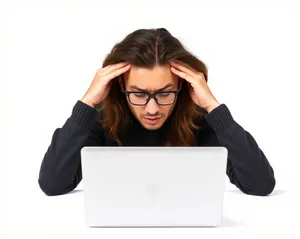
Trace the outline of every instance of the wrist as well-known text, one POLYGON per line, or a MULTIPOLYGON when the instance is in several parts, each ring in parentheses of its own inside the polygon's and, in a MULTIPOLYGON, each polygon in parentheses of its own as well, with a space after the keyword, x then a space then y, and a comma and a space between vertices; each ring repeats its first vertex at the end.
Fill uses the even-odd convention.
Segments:
POLYGON ((80 101, 88 105, 93 108, 95 107, 95 104, 91 101, 84 97, 80 100, 80 101))
POLYGON ((216 101, 208 105, 205 109, 208 113, 209 113, 219 106, 220 106, 220 103, 216 101))

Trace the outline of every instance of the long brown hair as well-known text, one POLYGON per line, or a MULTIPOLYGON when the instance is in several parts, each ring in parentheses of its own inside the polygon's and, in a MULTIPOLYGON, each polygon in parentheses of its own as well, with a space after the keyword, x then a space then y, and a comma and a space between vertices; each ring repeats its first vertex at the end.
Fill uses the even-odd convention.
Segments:
MULTIPOLYGON (((128 62, 132 65, 138 67, 151 69, 156 66, 166 66, 172 59, 177 59, 187 64, 196 70, 203 73, 207 82, 207 68, 204 63, 186 49, 178 39, 171 35, 169 31, 164 28, 156 29, 139 29, 129 34, 120 42, 115 45, 105 59, 102 67, 121 62, 128 62)), ((196 130, 201 127, 195 123, 204 116, 205 112, 200 109, 192 100, 188 91, 187 85, 183 84, 182 89, 172 113, 170 117, 172 116, 171 122, 164 140, 164 145, 169 146, 190 146, 195 145, 196 140, 195 135, 196 130)), ((109 138, 116 141, 120 144, 120 132, 128 127, 131 122, 130 117, 130 108, 128 107, 125 95, 122 91, 116 76, 112 81, 111 90, 107 97, 101 104, 100 110, 104 111, 105 118, 99 121, 108 132, 109 138)))

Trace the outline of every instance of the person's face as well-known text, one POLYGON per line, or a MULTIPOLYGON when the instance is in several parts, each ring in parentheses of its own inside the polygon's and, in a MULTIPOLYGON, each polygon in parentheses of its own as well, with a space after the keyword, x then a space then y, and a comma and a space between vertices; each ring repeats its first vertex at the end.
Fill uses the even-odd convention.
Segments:
MULTIPOLYGON (((157 66, 152 69, 140 68, 132 66, 130 70, 124 74, 124 81, 126 90, 129 91, 153 93, 159 92, 174 91, 178 89, 178 77, 174 74, 173 74, 168 66, 157 66)), ((144 128, 151 130, 157 129, 161 127, 167 119, 171 113, 175 105, 176 101, 170 105, 158 105, 154 98, 151 98, 146 105, 140 106, 134 105, 130 102, 128 97, 126 97, 129 107, 136 118, 137 118, 144 128)), ((132 93, 131 98, 137 101, 143 101, 145 96, 139 93, 135 94, 132 93)), ((166 101, 167 96, 162 95, 161 98, 162 101, 166 101)), ((123 85, 123 81, 121 79, 119 84, 123 85)))

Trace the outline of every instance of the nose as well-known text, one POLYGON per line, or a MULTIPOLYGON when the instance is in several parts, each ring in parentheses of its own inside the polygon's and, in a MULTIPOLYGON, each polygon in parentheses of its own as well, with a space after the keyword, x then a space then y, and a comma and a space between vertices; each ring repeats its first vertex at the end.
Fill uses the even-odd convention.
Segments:
POLYGON ((151 98, 146 106, 146 111, 150 114, 152 115, 153 114, 157 113, 159 110, 159 106, 153 98, 152 99, 151 98))

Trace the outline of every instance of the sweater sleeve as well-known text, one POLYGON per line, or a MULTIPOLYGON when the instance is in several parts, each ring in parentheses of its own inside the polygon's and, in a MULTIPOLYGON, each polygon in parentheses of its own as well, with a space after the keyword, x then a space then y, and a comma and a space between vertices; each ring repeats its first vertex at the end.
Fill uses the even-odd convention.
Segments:
POLYGON ((274 171, 264 153, 260 148, 251 134, 245 130, 234 120, 228 108, 225 104, 221 104, 205 116, 207 122, 215 132, 210 139, 210 144, 219 145, 226 147, 228 151, 228 157, 226 173, 231 183, 237 186, 240 190, 246 194, 261 196, 266 196, 272 192, 275 186, 275 182, 274 171))
POLYGON ((99 146, 103 145, 103 131, 99 123, 96 122, 95 118, 97 114, 97 110, 78 100, 73 108, 71 116, 66 121, 62 127, 55 130, 52 136, 51 142, 43 158, 40 168, 38 182, 41 189, 46 195, 51 196, 59 195, 67 193, 75 189, 82 179, 81 157, 80 154, 82 147, 87 146, 99 146))

